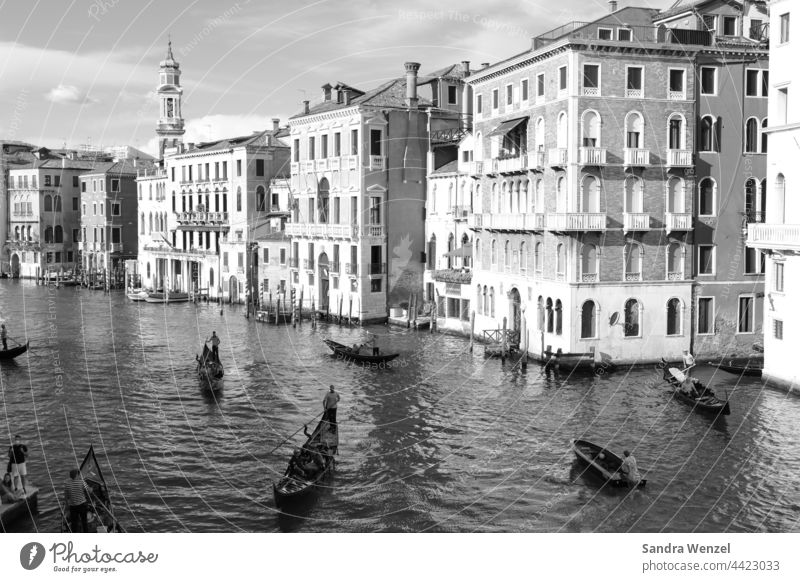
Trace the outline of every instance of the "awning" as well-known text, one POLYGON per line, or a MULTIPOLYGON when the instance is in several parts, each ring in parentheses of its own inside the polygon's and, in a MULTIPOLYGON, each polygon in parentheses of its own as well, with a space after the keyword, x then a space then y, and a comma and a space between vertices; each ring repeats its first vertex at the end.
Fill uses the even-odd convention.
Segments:
POLYGON ((463 246, 459 248, 449 252, 444 255, 450 257, 472 257, 472 246, 463 246))
POLYGON ((522 117, 509 120, 502 122, 499 126, 489 133, 486 137, 491 137, 499 135, 505 135, 520 125, 527 122, 528 118, 526 117, 522 117))

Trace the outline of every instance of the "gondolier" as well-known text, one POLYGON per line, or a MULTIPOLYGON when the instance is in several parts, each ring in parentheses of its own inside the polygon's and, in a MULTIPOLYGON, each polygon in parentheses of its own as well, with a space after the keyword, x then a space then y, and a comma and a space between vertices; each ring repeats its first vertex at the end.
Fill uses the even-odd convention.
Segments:
POLYGON ((3 349, 7 351, 8 350, 7 343, 7 332, 5 324, 0 324, 0 339, 2 339, 3 349))
POLYGON ((68 509, 69 526, 71 533, 88 532, 88 502, 89 494, 87 486, 78 469, 72 469, 69 474, 70 478, 65 485, 65 504, 68 509))
POLYGON ((221 342, 215 331, 212 331, 212 335, 205 343, 211 342, 212 346, 212 351, 215 359, 219 362, 218 348, 221 342))
POLYGON ((330 385, 330 391, 325 396, 323 400, 323 405, 324 409, 323 420, 327 420, 330 424, 332 430, 335 430, 337 425, 337 421, 336 417, 338 401, 340 400, 340 395, 336 393, 333 385, 330 385))
POLYGON ((682 358, 684 367, 684 372, 688 372, 691 368, 695 366, 695 359, 689 351, 688 349, 684 349, 682 358))
POLYGON ((26 493, 27 481, 27 473, 26 458, 28 451, 28 447, 22 443, 21 435, 15 435, 14 445, 10 446, 8 450, 10 468, 10 472, 13 482, 15 490, 22 490, 23 493, 26 493), (20 485, 16 485, 19 481, 20 485))

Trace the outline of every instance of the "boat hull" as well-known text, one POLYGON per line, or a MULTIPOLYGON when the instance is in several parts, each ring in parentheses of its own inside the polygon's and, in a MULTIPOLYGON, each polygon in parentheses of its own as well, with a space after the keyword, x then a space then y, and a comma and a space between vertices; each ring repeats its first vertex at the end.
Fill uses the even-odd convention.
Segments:
POLYGON ((0 360, 10 360, 24 353, 28 350, 29 346, 29 341, 23 346, 19 346, 5 350, 0 350, 0 360))
POLYGON ((24 498, 12 503, 3 503, 0 507, 0 531, 5 531, 15 522, 24 518, 35 515, 38 511, 38 488, 29 486, 27 489, 27 494, 24 498))
POLYGON ((145 300, 147 303, 172 303, 189 302, 189 295, 186 293, 169 293, 167 294, 159 292, 149 293, 145 300))
MULTIPOLYGON (((593 474, 615 487, 629 488, 635 485, 623 477, 619 477, 617 471, 622 464, 622 459, 617 455, 601 446, 586 440, 580 439, 573 439, 571 443, 572 447, 577 459, 587 465, 593 474), (601 453, 604 455, 605 459, 598 458, 601 453)), ((642 478, 635 486, 641 488, 645 486, 648 480, 642 478)))
POLYGON ((331 340, 323 340, 333 352, 335 357, 339 359, 368 364, 377 364, 391 361, 398 357, 400 353, 377 355, 357 354, 353 352, 352 348, 331 340))
POLYGON ((321 420, 304 445, 305 449, 313 450, 324 444, 327 448, 329 454, 323 456, 326 465, 312 478, 299 477, 291 474, 291 462, 283 476, 277 483, 273 483, 273 495, 277 508, 283 508, 288 505, 301 502, 309 498, 309 496, 331 477, 335 469, 335 460, 333 456, 338 453, 338 428, 333 431, 328 420, 321 420))
POLYGON ((756 377, 761 377, 763 369, 763 357, 756 357, 752 358, 732 358, 720 361, 719 363, 711 363, 720 369, 735 375, 742 375, 756 377))
POLYGON ((715 415, 730 415, 730 406, 727 400, 722 400, 714 396, 707 396, 699 398, 694 398, 680 390, 683 379, 681 371, 675 368, 665 367, 664 372, 664 379, 673 389, 673 398, 681 402, 691 405, 695 411, 703 413, 715 415))

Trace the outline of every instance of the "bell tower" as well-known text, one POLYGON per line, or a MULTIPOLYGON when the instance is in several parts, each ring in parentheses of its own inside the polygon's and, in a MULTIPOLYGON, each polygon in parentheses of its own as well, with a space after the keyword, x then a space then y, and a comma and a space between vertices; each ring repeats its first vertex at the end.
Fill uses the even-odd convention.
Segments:
POLYGON ((156 130, 159 140, 159 158, 163 160, 165 149, 178 147, 182 142, 182 137, 185 132, 181 106, 182 89, 180 85, 180 77, 181 73, 178 62, 174 60, 170 39, 165 60, 160 62, 159 83, 157 91, 159 99, 160 113, 156 130))

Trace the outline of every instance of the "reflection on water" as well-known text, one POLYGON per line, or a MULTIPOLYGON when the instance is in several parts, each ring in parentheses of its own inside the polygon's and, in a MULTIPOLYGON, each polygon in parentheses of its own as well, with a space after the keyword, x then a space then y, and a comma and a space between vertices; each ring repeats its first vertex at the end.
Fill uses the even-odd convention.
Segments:
POLYGON ((21 531, 59 531, 59 502, 68 470, 79 463, 91 442, 97 450, 120 517, 130 531, 797 531, 798 504, 794 494, 800 463, 799 436, 793 428, 800 411, 799 399, 764 387, 760 381, 700 367, 695 374, 732 398, 732 415, 715 420, 692 412, 689 406, 673 401, 655 366, 644 366, 599 377, 571 372, 545 373, 533 362, 525 372, 510 361, 484 360, 480 345, 470 354, 463 338, 377 326, 364 329, 304 323, 296 329, 247 321, 239 308, 187 304, 164 305, 129 302, 124 296, 69 289, 53 290, 22 282, 4 281, 0 283, 0 305, 12 337, 30 337, 33 349, 15 363, 2 363, 0 406, 5 434, 21 433, 30 447, 29 475, 41 489, 38 518, 14 526, 21 531), (272 500, 272 484, 284 471, 292 448, 303 441, 302 430, 271 454, 272 450, 318 415, 329 383, 340 391, 341 440, 335 478, 309 502, 280 513, 272 500), (640 491, 610 490, 575 466, 569 440, 580 437, 634 453, 649 484, 640 491), (394 367, 376 370, 333 359, 322 340, 328 337, 346 344, 364 340, 367 332, 377 333, 381 347, 402 353, 394 367), (220 355, 225 366, 225 388, 216 395, 201 392, 195 373, 195 358, 212 329, 221 337, 220 355))

